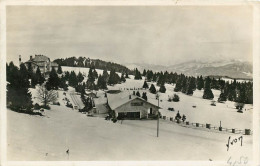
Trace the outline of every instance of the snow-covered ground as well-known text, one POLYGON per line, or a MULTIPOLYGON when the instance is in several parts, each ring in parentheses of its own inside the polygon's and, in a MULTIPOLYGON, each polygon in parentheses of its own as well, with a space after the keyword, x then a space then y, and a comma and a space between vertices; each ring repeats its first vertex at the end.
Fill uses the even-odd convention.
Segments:
MULTIPOLYGON (((223 132, 219 133, 193 129, 180 126, 168 120, 160 120, 160 138, 156 137, 156 120, 126 120, 122 122, 113 123, 98 117, 89 117, 65 106, 63 91, 58 91, 60 106, 51 105, 51 110, 46 110, 44 117, 26 115, 7 110, 8 126, 8 139, 8 160, 207 160, 205 161, 228 160, 230 156, 238 161, 240 156, 246 156, 252 161, 252 135, 248 136, 243 135, 243 146, 236 144, 232 145, 228 152, 226 145, 228 141, 228 137, 237 138, 242 135, 223 132), (66 153, 66 149, 70 149, 70 154, 69 159, 66 153)), ((196 90, 192 96, 185 95, 180 92, 173 92, 174 86, 166 83, 166 94, 161 93, 159 105, 162 109, 160 111, 163 116, 171 117, 175 117, 178 110, 187 117, 187 121, 200 123, 204 124, 209 123, 218 127, 220 120, 222 123, 222 127, 241 129, 243 130, 247 128, 252 129, 252 123, 253 105, 245 105, 244 113, 237 113, 233 102, 219 103, 215 106, 211 106, 211 100, 206 100, 202 99, 203 91, 196 90), (175 93, 180 96, 180 102, 167 102, 168 96, 172 96, 175 93), (169 106, 175 108, 174 112, 168 111, 169 106), (197 108, 193 108, 194 104, 197 108)), ((109 89, 120 89, 132 94, 132 90, 127 89, 141 88, 143 84, 144 80, 134 80, 130 74, 130 79, 126 79, 125 83, 119 84, 112 86, 108 86, 109 89)), ((63 67, 63 71, 72 71, 88 74, 88 68, 77 68, 63 67)), ((95 99, 97 104, 101 105, 106 102, 103 91, 99 90, 98 93, 99 98, 95 99)), ((155 99, 155 95, 150 93, 146 90, 139 90, 139 92, 146 91, 148 96, 148 101, 157 105, 159 101, 155 99)), ((30 89, 34 103, 39 102, 36 97, 36 89, 30 89)), ((215 101, 219 97, 220 91, 213 90, 215 101)), ((98 74, 102 74, 103 70, 97 70, 98 74)))
POLYGON ((33 116, 18 113, 7 110, 8 122, 8 150, 7 152, 8 160, 71 160, 85 160, 89 161, 96 160, 185 160, 202 160, 209 161, 209 159, 214 161, 219 160, 228 160, 229 156, 239 159, 240 155, 247 156, 252 160, 252 136, 243 136, 243 146, 236 144, 230 147, 228 152, 226 146, 229 135, 232 138, 237 138, 241 135, 222 133, 216 133, 198 130, 182 127, 168 121, 160 120, 160 129, 159 138, 156 137, 156 120, 130 120, 117 123, 113 123, 102 118, 94 118, 62 106, 51 106, 51 110, 45 112, 45 117, 33 116), (70 150, 70 154, 69 159, 66 153, 67 148, 70 150))
MULTIPOLYGON (((174 117, 179 109, 181 115, 185 114, 188 121, 192 122, 196 122, 204 124, 209 123, 218 127, 221 121, 223 127, 241 129, 243 130, 248 128, 252 130, 253 109, 253 105, 247 103, 244 108, 244 113, 238 113, 235 107, 235 102, 228 101, 224 103, 220 103, 216 102, 216 105, 217 106, 211 106, 211 102, 212 100, 208 100, 202 99, 203 94, 203 90, 196 90, 192 96, 186 95, 180 92, 174 92, 173 90, 175 86, 167 84, 165 84, 167 90, 166 93, 160 93, 160 100, 159 105, 162 109, 159 111, 165 116, 170 117, 174 117), (173 96, 173 94, 178 94, 180 98, 180 102, 168 102, 168 96, 173 96), (168 111, 168 107, 173 107, 176 111, 168 111), (197 108, 193 108, 194 104, 197 108)), ((133 79, 126 79, 125 83, 114 85, 116 86, 108 86, 109 89, 119 89, 123 91, 127 91, 126 88, 130 89, 131 88, 133 89, 142 88, 144 80, 134 80, 132 75, 129 77, 133 79)), ((138 90, 142 94, 143 91, 147 92, 148 100, 150 102, 157 105, 158 103, 154 94, 152 94, 147 90, 138 90)), ((220 94, 220 90, 212 90, 214 94, 214 100, 217 101, 217 100, 220 94)), ((159 87, 154 83, 153 83, 158 91, 159 87)), ((128 90, 131 95, 133 90, 128 90)), ((151 83, 148 83, 150 88, 151 83)))

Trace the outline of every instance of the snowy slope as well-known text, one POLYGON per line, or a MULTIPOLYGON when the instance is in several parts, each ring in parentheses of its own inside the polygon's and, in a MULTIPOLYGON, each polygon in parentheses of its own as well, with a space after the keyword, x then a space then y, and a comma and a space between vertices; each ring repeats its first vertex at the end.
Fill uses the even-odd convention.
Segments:
MULTIPOLYGON (((207 161, 210 159, 214 161, 219 160, 227 161, 230 155, 238 160, 241 155, 249 157, 252 161, 252 136, 243 136, 243 146, 233 145, 228 152, 225 146, 230 135, 233 139, 241 135, 222 132, 218 133, 205 131, 182 127, 173 123, 168 120, 160 120, 160 138, 156 137, 156 120, 132 120, 115 123, 96 117, 88 117, 75 110, 65 107, 65 103, 62 101, 63 95, 63 91, 59 91, 59 101, 62 106, 55 106, 51 105, 51 111, 45 111, 45 117, 33 116, 7 111, 8 125, 8 160, 86 160, 90 161, 95 160, 203 160, 207 161), (69 147, 70 151, 70 156, 68 157, 65 152, 69 147)), ((253 105, 247 105, 243 114, 237 113, 234 107, 234 102, 219 103, 214 107, 210 105, 211 101, 202 99, 203 91, 196 90, 193 96, 188 96, 181 93, 177 93, 180 97, 180 102, 167 102, 168 96, 173 94, 174 85, 165 84, 167 89, 166 94, 160 94, 160 106, 162 115, 169 117, 174 117, 177 113, 166 110, 170 107, 180 111, 181 115, 185 114, 188 121, 202 123, 202 124, 209 123, 218 127, 220 120, 223 127, 242 129, 248 128, 252 129, 252 121, 253 105), (194 105, 198 106, 195 108, 191 107, 194 105)), ((132 91, 126 89, 142 87, 144 80, 134 80, 132 74, 128 80, 124 83, 112 86, 108 86, 109 89, 120 89, 132 94, 132 91)), ((63 71, 72 71, 85 73, 87 78, 88 68, 77 68, 63 67, 63 71)), ((146 90, 139 90, 148 92, 148 101, 157 105, 158 101, 155 99, 155 95, 150 93, 146 90)), ((99 96, 98 101, 105 104, 104 92, 98 91, 99 96)), ((31 89, 34 102, 37 103, 35 89, 31 89)), ((221 92, 213 90, 216 101, 221 92)), ((104 71, 96 70, 100 74, 104 71)))
MULTIPOLYGON (((46 160, 50 161, 57 160, 85 160, 89 161, 98 160, 103 160, 107 161, 116 160, 202 160, 209 161, 210 158, 212 161, 221 160, 227 161, 230 155, 235 159, 242 155, 247 156, 252 160, 252 136, 244 136, 243 146, 237 145, 232 146, 228 152, 225 145, 230 134, 216 133, 185 128, 163 120, 160 121, 160 135, 158 139, 156 136, 156 121, 152 120, 142 121, 123 121, 123 123, 113 123, 110 121, 106 121, 102 118, 98 118, 88 117, 84 114, 79 113, 68 108, 60 106, 52 106, 51 111, 46 111, 46 117, 32 116, 24 114, 20 114, 10 111, 7 112, 8 120, 8 150, 7 152, 8 160, 46 160), (69 159, 66 153, 67 148, 70 150, 70 154, 69 159)), ((230 135, 234 138, 240 135, 230 135)))
MULTIPOLYGON (((211 104, 211 100, 202 99, 203 94, 203 90, 196 90, 192 96, 186 95, 180 92, 175 93, 173 90, 175 85, 166 84, 166 88, 167 90, 165 94, 160 94, 160 98, 162 101, 159 106, 164 108, 160 110, 162 114, 168 117, 175 117, 176 112, 167 111, 169 107, 173 107, 175 110, 179 110, 181 114, 185 114, 187 116, 187 120, 191 122, 208 123, 218 126, 221 120, 223 127, 242 129, 248 128, 252 130, 252 123, 253 105, 245 105, 246 112, 245 110, 243 114, 236 112, 235 106, 235 102, 228 101, 224 104, 218 102, 216 107, 209 105, 211 104), (173 96, 174 93, 178 94, 180 97, 180 102, 168 102, 168 96, 173 96), (198 106, 195 108, 191 107, 194 105, 198 106), (232 117, 232 120, 229 118, 232 117)), ((134 75, 129 75, 130 79, 126 79, 126 83, 117 84, 113 86, 108 86, 108 89, 113 90, 117 90, 128 91, 125 89, 133 89, 142 88, 144 81, 144 76, 142 80, 134 80, 134 75)), ((87 74, 84 76, 87 77, 88 72, 89 68, 83 68, 63 67, 63 71, 70 71, 74 70, 76 73, 80 71, 87 74)), ((140 90, 141 95, 143 91, 147 92, 148 97, 148 101, 153 103, 157 105, 158 101, 155 99, 155 95, 150 93, 148 90, 140 90)), ((213 90, 214 96, 215 96, 214 100, 217 101, 221 91, 213 90)), ((104 71, 96 69, 99 75, 104 71)), ((157 87, 157 91, 159 88, 155 82, 152 83, 157 87)), ((131 95, 133 90, 128 90, 131 95)), ((231 81, 230 79, 226 79, 226 81, 231 81)), ((243 82, 243 80, 238 80, 239 82, 243 82)), ((148 83, 150 88, 151 83, 148 83)))
MULTIPOLYGON (((173 91, 174 87, 173 85, 166 84, 166 88, 167 90, 165 94, 161 93, 159 99, 163 101, 158 104, 164 109, 159 110, 162 114, 168 117, 175 117, 178 109, 181 114, 185 114, 187 116, 187 120, 191 122, 196 122, 205 124, 208 123, 218 126, 221 120, 223 127, 243 129, 248 128, 252 129, 253 105, 247 104, 245 106, 246 111, 242 114, 237 112, 235 108, 235 102, 228 101, 224 104, 218 102, 216 106, 211 106, 211 100, 202 99, 203 94, 203 90, 196 90, 193 95, 194 96, 189 96, 184 94, 180 92, 175 92, 173 91), (174 93, 178 94, 180 97, 180 102, 168 102, 168 95, 172 97, 174 93), (173 112, 168 110, 169 107, 172 107, 177 111, 173 112), (191 107, 196 104, 196 108, 191 107)), ((142 88, 144 80, 139 80, 127 79, 126 83, 119 84, 112 87, 107 87, 110 89, 119 89, 124 90, 124 88, 142 88)), ((138 90, 142 94, 143 91, 147 92, 148 101, 153 103, 157 105, 158 101, 155 99, 155 95, 150 93, 148 90, 138 90)), ((217 90, 213 90, 214 96, 214 100, 218 101, 217 100, 221 92, 217 90)), ((156 86, 156 82, 154 84, 158 90, 160 88, 156 86)), ((132 90, 128 92, 132 95, 132 90)), ((149 86, 152 83, 148 83, 149 86)))

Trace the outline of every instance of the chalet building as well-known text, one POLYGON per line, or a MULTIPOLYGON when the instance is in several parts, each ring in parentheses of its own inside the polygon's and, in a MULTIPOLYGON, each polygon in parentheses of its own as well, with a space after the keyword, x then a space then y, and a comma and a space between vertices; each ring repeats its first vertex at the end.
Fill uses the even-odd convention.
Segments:
MULTIPOLYGON (((44 74, 49 73, 52 69, 53 66, 56 71, 58 70, 58 64, 54 62, 51 62, 49 57, 42 55, 35 55, 35 57, 30 56, 30 59, 29 60, 25 62, 26 68, 27 66, 27 69, 30 64, 32 68, 35 73, 38 67, 39 67, 40 71, 44 74)), ((19 59, 20 65, 21 63, 21 56, 20 54, 19 59)))
POLYGON ((114 112, 115 113, 115 117, 119 118, 134 119, 146 119, 150 117, 156 117, 160 108, 156 105, 149 102, 138 96, 119 93, 120 94, 107 94, 107 99, 108 99, 107 103, 110 108, 110 110, 114 112))

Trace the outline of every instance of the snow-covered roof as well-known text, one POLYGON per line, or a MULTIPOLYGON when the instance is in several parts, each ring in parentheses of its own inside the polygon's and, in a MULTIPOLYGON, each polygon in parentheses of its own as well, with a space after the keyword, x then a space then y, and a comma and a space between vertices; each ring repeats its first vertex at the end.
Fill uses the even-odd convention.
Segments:
MULTIPOLYGON (((35 57, 25 62, 26 63, 32 63, 36 65, 41 67, 44 66, 45 66, 45 62, 49 62, 50 60, 47 56, 41 55, 35 55, 35 57)), ((53 67, 58 67, 58 64, 55 62, 50 62, 50 66, 53 67)))
POLYGON ((156 105, 154 105, 154 104, 147 101, 142 98, 135 95, 132 95, 131 93, 131 98, 129 98, 130 93, 121 92, 123 93, 113 94, 109 94, 109 93, 107 94, 108 102, 109 105, 112 110, 113 110, 131 101, 135 99, 139 99, 147 103, 159 108, 161 108, 156 105))
POLYGON ((41 55, 35 55, 35 57, 31 60, 37 62, 46 61, 50 61, 50 60, 47 56, 41 55))

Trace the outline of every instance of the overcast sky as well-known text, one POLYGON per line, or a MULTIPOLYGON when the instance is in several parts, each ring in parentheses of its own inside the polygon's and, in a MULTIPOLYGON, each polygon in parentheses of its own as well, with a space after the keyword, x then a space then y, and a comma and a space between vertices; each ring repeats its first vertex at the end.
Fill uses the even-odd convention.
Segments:
POLYGON ((84 6, 78 7, 22 6, 9 6, 7 9, 7 61, 13 61, 17 64, 19 55, 22 55, 22 61, 28 60, 30 55, 43 54, 49 57, 53 60, 57 58, 76 57, 82 56, 111 61, 119 63, 136 63, 134 62, 164 65, 169 65, 196 59, 198 60, 209 59, 213 60, 220 59, 238 59, 252 61, 252 9, 248 6, 235 6, 231 7, 225 6, 198 7, 193 6, 163 7, 144 7, 130 6, 118 7, 102 7, 84 6))

